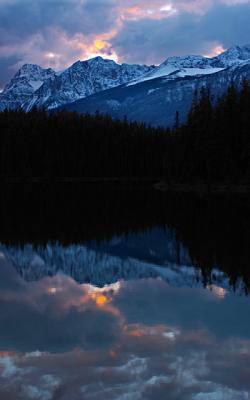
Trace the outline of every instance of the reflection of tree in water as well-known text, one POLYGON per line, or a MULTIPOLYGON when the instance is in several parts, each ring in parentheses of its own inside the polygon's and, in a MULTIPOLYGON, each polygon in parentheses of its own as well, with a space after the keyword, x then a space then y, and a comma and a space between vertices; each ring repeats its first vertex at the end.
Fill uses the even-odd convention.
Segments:
POLYGON ((248 197, 244 199, 224 197, 214 197, 210 198, 194 197, 187 195, 184 197, 179 196, 172 202, 173 212, 168 215, 168 224, 176 230, 177 238, 188 248, 192 261, 203 270, 204 278, 204 284, 209 283, 212 267, 217 266, 227 273, 230 278, 230 282, 234 287, 239 277, 243 277, 246 287, 250 289, 250 210, 248 197))
MULTIPOLYGON (((231 284, 235 285, 238 278, 243 277, 246 287, 250 289, 250 207, 248 198, 220 196, 210 197, 201 197, 188 194, 172 195, 141 187, 120 187, 109 184, 103 185, 86 184, 26 185, 5 185, 1 191, 1 213, 0 238, 1 242, 9 244, 22 244, 27 243, 44 244, 50 241, 59 241, 63 244, 76 243, 92 240, 108 240, 117 235, 134 233, 150 229, 155 226, 167 226, 174 229, 178 240, 188 248, 193 263, 203 269, 204 285, 210 282, 212 268, 217 266, 229 275, 231 284)), ((178 255, 178 245, 176 251, 178 255)))

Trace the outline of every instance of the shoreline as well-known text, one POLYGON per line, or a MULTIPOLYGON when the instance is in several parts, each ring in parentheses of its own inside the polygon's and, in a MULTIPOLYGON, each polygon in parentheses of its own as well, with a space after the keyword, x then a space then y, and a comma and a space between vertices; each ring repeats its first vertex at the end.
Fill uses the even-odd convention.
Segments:
POLYGON ((154 189, 164 192, 174 192, 185 193, 208 194, 250 194, 250 184, 245 183, 235 184, 226 183, 218 184, 211 184, 209 185, 204 183, 188 184, 184 184, 176 183, 168 184, 164 181, 160 181, 154 185, 154 189))
POLYGON ((21 177, 1 177, 0 182, 3 184, 43 184, 78 183, 108 184, 135 185, 148 185, 153 189, 163 192, 187 193, 206 194, 250 194, 250 183, 241 183, 237 184, 227 183, 215 183, 209 185, 205 183, 196 183, 192 184, 188 183, 167 183, 159 178, 155 177, 149 178, 133 177, 126 178, 114 177, 110 178, 106 177, 99 178, 99 177, 71 178, 73 177, 57 177, 53 178, 41 177, 30 177, 25 178, 21 177))

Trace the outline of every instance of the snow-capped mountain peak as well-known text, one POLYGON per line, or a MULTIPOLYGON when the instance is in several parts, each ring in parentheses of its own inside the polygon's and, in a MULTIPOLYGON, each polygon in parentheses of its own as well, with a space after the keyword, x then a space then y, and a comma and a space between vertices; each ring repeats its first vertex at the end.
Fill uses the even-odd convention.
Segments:
POLYGON ((24 64, 17 72, 12 79, 9 84, 7 84, 4 90, 0 95, 0 111, 6 108, 13 109, 22 108, 24 103, 25 103, 31 98, 35 91, 39 89, 43 84, 47 80, 55 77, 55 72, 51 68, 47 69, 44 69, 37 65, 33 64, 24 64))
POLYGON ((96 57, 85 61, 78 61, 52 80, 51 79, 43 84, 24 105, 24 109, 28 111, 35 105, 39 107, 46 107, 48 110, 77 100, 110 88, 121 85, 144 75, 153 69, 152 68, 144 65, 140 65, 118 64, 114 61, 100 57, 96 57))
POLYGON ((23 78, 35 80, 47 79, 51 77, 51 75, 54 75, 55 73, 51 68, 45 69, 44 69, 39 66, 35 64, 24 64, 16 73, 14 78, 23 78))
POLYGON ((250 45, 246 45, 242 46, 235 46, 231 47, 227 50, 218 56, 217 57, 218 59, 226 61, 230 64, 231 62, 238 61, 243 61, 250 60, 250 45))
POLYGON ((181 77, 190 76, 207 75, 221 71, 224 67, 213 66, 212 59, 197 55, 189 55, 187 56, 179 56, 171 57, 167 58, 164 62, 144 76, 128 84, 128 86, 137 84, 137 83, 158 78, 166 77, 172 80, 181 77))
POLYGON ((248 61, 250 62, 250 45, 246 45, 242 46, 235 46, 231 47, 227 50, 215 57, 211 58, 212 65, 215 65, 227 68, 233 66, 237 65, 236 66, 248 61))
POLYGON ((160 65, 160 67, 165 66, 171 66, 175 68, 181 69, 182 68, 206 68, 211 65, 210 64, 210 59, 202 56, 196 55, 190 55, 186 56, 179 56, 170 57, 160 65))
POLYGON ((57 73, 50 68, 44 69, 37 65, 33 64, 26 64, 22 66, 0 95, 0 110, 7 108, 13 109, 22 108, 27 111, 31 110, 33 106, 42 107, 49 109, 68 104, 105 90, 126 84, 127 86, 136 85, 142 82, 152 80, 158 78, 165 78, 171 81, 182 78, 213 74, 221 71, 224 69, 236 68, 245 64, 250 64, 250 45, 236 46, 230 48, 218 56, 210 58, 198 55, 192 55, 173 57, 167 58, 163 63, 158 66, 119 64, 112 60, 103 58, 99 56, 83 61, 77 61, 65 70, 57 73))

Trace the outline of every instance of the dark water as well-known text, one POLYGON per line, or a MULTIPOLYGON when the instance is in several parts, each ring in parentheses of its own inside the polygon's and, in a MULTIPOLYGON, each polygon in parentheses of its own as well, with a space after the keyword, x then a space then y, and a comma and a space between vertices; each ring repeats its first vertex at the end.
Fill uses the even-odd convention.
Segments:
POLYGON ((154 399, 159 400, 250 400, 250 298, 248 294, 250 286, 250 199, 243 197, 203 197, 188 195, 169 195, 141 187, 68 185, 15 185, 2 187, 0 205, 0 399, 77 400, 105 399, 126 400, 154 399))

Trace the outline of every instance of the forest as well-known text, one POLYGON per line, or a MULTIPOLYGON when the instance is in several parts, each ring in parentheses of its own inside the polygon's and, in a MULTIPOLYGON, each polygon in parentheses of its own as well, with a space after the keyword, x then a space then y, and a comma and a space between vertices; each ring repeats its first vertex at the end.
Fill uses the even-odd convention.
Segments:
POLYGON ((6 110, 0 114, 0 177, 4 180, 11 178, 21 179, 38 178, 50 179, 65 178, 83 179, 87 178, 108 179, 159 179, 169 183, 231 183, 238 184, 250 182, 250 88, 248 82, 244 80, 239 92, 232 84, 221 98, 214 99, 205 87, 195 96, 185 124, 180 124, 178 110, 176 114, 176 123, 172 129, 154 128, 141 123, 129 122, 125 117, 123 121, 118 121, 97 112, 95 115, 83 115, 64 111, 52 112, 35 109, 29 112, 6 110))

